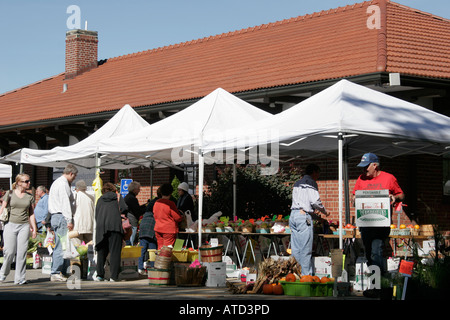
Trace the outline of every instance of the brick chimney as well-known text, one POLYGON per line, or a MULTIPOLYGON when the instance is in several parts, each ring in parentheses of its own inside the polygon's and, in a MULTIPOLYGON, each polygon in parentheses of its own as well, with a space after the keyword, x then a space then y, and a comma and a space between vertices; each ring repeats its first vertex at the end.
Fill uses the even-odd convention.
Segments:
POLYGON ((76 29, 74 30, 70 30, 66 32, 65 77, 67 79, 73 78, 80 74, 93 68, 97 67, 98 49, 98 32, 85 30, 76 29))

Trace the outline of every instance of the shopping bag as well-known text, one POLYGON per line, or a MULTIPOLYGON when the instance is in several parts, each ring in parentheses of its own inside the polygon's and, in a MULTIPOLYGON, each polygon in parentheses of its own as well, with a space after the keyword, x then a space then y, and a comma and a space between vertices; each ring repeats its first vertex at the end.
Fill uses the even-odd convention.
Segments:
POLYGON ((10 211, 10 203, 12 191, 8 191, 8 195, 6 201, 6 207, 3 208, 3 211, 1 208, 0 211, 1 211, 0 216, 0 221, 4 223, 8 222, 9 221, 10 211))
POLYGON ((130 222, 128 218, 124 215, 121 216, 122 220, 122 225, 124 233, 124 240, 129 240, 131 236, 132 232, 132 227, 130 222))
POLYGON ((66 235, 64 238, 65 246, 63 246, 63 259, 71 259, 76 258, 79 254, 77 250, 70 237, 66 235))
POLYGON ((50 248, 54 248, 55 246, 55 236, 53 232, 49 231, 48 231, 46 235, 46 237, 44 241, 44 247, 50 248))

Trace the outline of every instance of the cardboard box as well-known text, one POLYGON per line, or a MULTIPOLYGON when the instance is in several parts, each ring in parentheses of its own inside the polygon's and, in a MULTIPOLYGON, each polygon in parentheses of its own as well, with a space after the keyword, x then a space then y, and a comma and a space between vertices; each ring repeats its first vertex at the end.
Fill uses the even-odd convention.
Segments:
POLYGON ((325 256, 321 256, 317 257, 314 257, 313 262, 313 266, 314 274, 319 277, 321 278, 325 276, 327 277, 331 277, 332 273, 332 264, 331 257, 325 256))
POLYGON ((226 285, 226 263, 224 262, 203 262, 202 265, 207 267, 207 277, 206 286, 209 287, 225 287, 226 285))
POLYGON ((120 271, 129 270, 138 271, 138 259, 140 258, 122 258, 121 260, 120 271))
POLYGON ((389 194, 389 190, 357 190, 355 194, 355 204, 356 226, 361 227, 389 227, 391 222, 391 210, 389 194))
POLYGON ((51 274, 52 257, 49 255, 43 255, 42 257, 41 255, 42 267, 42 273, 45 274, 51 274))

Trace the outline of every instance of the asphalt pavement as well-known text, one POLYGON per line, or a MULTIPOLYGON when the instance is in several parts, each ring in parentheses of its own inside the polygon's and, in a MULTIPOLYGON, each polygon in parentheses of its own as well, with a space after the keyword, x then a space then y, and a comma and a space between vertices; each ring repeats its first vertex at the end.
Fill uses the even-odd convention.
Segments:
POLYGON ((227 300, 247 300, 251 301, 272 300, 287 301, 292 300, 296 301, 301 300, 364 300, 361 294, 352 294, 346 297, 302 297, 282 295, 246 294, 237 294, 233 293, 226 287, 210 287, 204 286, 196 287, 178 286, 174 285, 160 286, 150 285, 147 276, 139 276, 141 278, 125 280, 114 282, 104 281, 100 282, 89 280, 84 280, 74 277, 66 282, 51 282, 48 274, 43 274, 41 269, 27 269, 27 277, 28 283, 23 285, 18 285, 14 284, 14 271, 13 269, 4 282, 0 284, 0 300, 114 300, 227 300))
MULTIPOLYGON (((343 308, 345 302, 361 307, 369 299, 365 298, 359 293, 353 293, 349 296, 343 297, 303 297, 283 295, 243 294, 232 293, 228 287, 209 287, 205 286, 193 287, 171 285, 165 286, 151 286, 147 277, 143 276, 137 279, 132 279, 115 282, 104 281, 100 282, 90 280, 70 279, 66 282, 51 282, 48 274, 43 274, 41 269, 27 269, 27 284, 21 285, 14 284, 14 271, 13 269, 4 282, 0 284, 0 300, 4 308, 9 306, 10 301, 15 303, 16 308, 23 305, 27 309, 23 312, 41 313, 39 311, 57 306, 63 308, 67 306, 66 310, 74 310, 63 316, 67 318, 78 318, 100 308, 103 317, 107 316, 118 317, 123 315, 123 310, 127 310, 137 317, 146 317, 157 314, 164 317, 190 319, 213 318, 219 319, 254 316, 259 318, 283 315, 288 309, 301 307, 302 302, 304 308, 312 308, 323 311, 343 308)), ((239 281, 236 279, 227 279, 231 281, 239 281)))

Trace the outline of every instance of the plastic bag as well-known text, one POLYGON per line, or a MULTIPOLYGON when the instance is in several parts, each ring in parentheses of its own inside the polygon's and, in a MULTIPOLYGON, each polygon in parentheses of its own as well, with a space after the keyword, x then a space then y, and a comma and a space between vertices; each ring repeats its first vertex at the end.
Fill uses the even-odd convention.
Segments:
POLYGON ((54 233, 49 231, 46 236, 45 240, 44 241, 44 247, 50 248, 48 247, 54 248, 55 246, 55 237, 54 233))
POLYGON ((80 255, 79 254, 71 238, 66 235, 64 238, 65 244, 65 246, 63 246, 63 259, 71 259, 75 258, 80 255))

